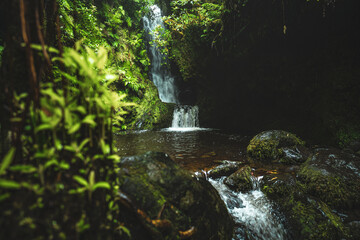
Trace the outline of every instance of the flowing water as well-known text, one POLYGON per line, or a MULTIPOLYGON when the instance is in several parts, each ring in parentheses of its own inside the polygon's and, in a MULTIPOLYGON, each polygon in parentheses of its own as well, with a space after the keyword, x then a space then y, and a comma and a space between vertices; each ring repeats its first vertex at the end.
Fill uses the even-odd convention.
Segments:
POLYGON ((149 7, 150 11, 148 15, 143 17, 143 23, 145 32, 148 33, 149 43, 150 41, 148 52, 150 56, 151 60, 151 77, 155 85, 158 89, 159 94, 159 98, 164 102, 169 103, 178 103, 178 91, 175 84, 175 80, 170 71, 166 68, 167 59, 165 55, 161 53, 155 41, 156 39, 156 35, 154 31, 158 28, 165 28, 160 8, 156 5, 154 5, 149 7))
MULTIPOLYGON (((158 90, 160 99, 164 102, 177 104, 173 114, 172 127, 158 131, 143 131, 117 136, 116 139, 118 150, 120 156, 138 155, 150 151, 165 152, 182 167, 192 172, 197 176, 199 172, 203 173, 225 160, 229 161, 247 162, 244 153, 249 140, 245 137, 239 135, 229 134, 216 130, 200 128, 198 116, 199 110, 198 106, 180 105, 178 98, 178 90, 175 84, 175 80, 167 66, 167 57, 161 53, 155 42, 156 38, 156 29, 165 28, 159 6, 154 5, 148 8, 150 13, 143 18, 144 28, 148 34, 149 46, 149 53, 151 60, 151 77, 158 90)), ((226 205, 236 224, 234 240, 252 239, 265 240, 279 240, 286 239, 286 232, 281 224, 281 220, 273 209, 271 203, 257 187, 258 180, 254 181, 254 190, 247 193, 232 192, 223 182, 225 177, 218 179, 209 179, 210 183, 216 188, 226 205)))
POLYGON ((174 110, 172 126, 173 130, 179 130, 179 128, 195 128, 199 126, 198 114, 199 110, 197 106, 181 105, 179 103, 178 96, 178 90, 175 83, 175 80, 171 73, 167 67, 167 56, 161 53, 159 47, 156 43, 156 29, 164 29, 165 27, 162 18, 161 9, 156 5, 148 7, 150 11, 148 15, 143 17, 144 30, 147 32, 150 44, 149 45, 149 53, 151 60, 151 77, 158 90, 161 101, 168 103, 175 103, 179 104, 174 110))
MULTIPOLYGON (((274 210, 271 203, 267 198, 260 190, 257 186, 252 191, 245 193, 231 191, 223 182, 225 177, 218 179, 209 179, 210 183, 215 187, 228 208, 229 212, 233 217, 235 221, 235 235, 233 240, 244 240, 248 239, 267 240, 282 240, 287 239, 287 233, 283 225, 284 220, 278 212, 274 210)), ((258 182, 261 178, 253 180, 258 182)))
POLYGON ((199 126, 199 120, 198 118, 199 108, 196 106, 182 105, 178 105, 175 109, 173 115, 172 128, 178 129, 181 128, 198 128, 199 126))
MULTIPOLYGON (((249 138, 236 134, 231 134, 218 130, 197 128, 191 131, 172 131, 171 128, 157 131, 141 131, 124 135, 115 136, 119 155, 124 156, 136 155, 144 153, 148 151, 158 151, 167 153, 171 158, 184 168, 195 174, 197 172, 205 172, 213 167, 218 165, 224 160, 241 162, 241 165, 245 165, 247 161, 245 153, 249 138)), ((223 182, 224 178, 217 179, 209 179, 210 183, 216 188, 235 221, 236 225, 234 240, 257 239, 259 240, 286 239, 286 232, 283 226, 283 220, 263 193, 258 188, 258 181, 254 179, 254 190, 247 193, 235 192, 229 189, 223 182)), ((265 171, 257 166, 252 166, 257 177, 265 171)), ((260 180, 261 176, 256 179, 260 180)))

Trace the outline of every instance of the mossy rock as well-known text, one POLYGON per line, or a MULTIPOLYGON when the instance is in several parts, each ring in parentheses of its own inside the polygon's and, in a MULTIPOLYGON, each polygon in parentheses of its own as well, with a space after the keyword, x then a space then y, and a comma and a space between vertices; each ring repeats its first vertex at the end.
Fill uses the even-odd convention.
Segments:
POLYGON ((258 160, 266 162, 277 162, 287 164, 292 164, 301 163, 305 161, 307 157, 308 152, 304 146, 305 142, 300 139, 295 135, 291 133, 285 131, 279 130, 272 130, 270 131, 265 131, 259 134, 252 138, 247 148, 247 152, 252 160, 258 160))
POLYGON ((304 191, 320 199, 332 207, 339 209, 349 209, 360 208, 360 158, 356 156, 337 149, 316 149, 312 158, 311 158, 303 165, 298 174, 298 180, 304 187, 304 191))
POLYGON ((251 170, 250 166, 244 166, 228 177, 224 180, 224 183, 230 188, 236 191, 239 191, 244 192, 249 191, 253 189, 251 170))
POLYGON ((272 174, 264 176, 262 186, 263 192, 278 205, 286 217, 293 235, 298 239, 360 239, 359 231, 354 227, 360 219, 359 213, 360 209, 360 158, 355 155, 336 149, 315 149, 313 155, 304 163, 300 167, 296 174, 272 174), (354 221, 350 225, 348 221, 354 221))
POLYGON ((123 217, 121 220, 130 230, 132 238, 138 240, 157 239, 180 239, 181 234, 189 234, 191 239, 207 240, 208 239, 214 239, 224 240, 231 239, 233 230, 234 223, 218 193, 206 180, 201 179, 197 180, 188 172, 182 169, 170 158, 164 153, 149 152, 143 155, 122 158, 120 166, 119 179, 120 193, 131 202, 130 207, 123 204, 121 210, 123 217), (164 226, 159 223, 166 222, 164 226))
POLYGON ((155 129, 166 128, 171 126, 175 104, 171 103, 164 103, 159 99, 158 90, 152 82, 149 82, 148 87, 145 91, 145 93, 141 100, 137 103, 138 105, 133 113, 133 117, 129 126, 131 130, 150 130, 155 129))
POLYGON ((341 239, 349 236, 348 229, 344 225, 341 218, 333 212, 331 208, 325 203, 318 199, 314 198, 303 191, 303 187, 298 183, 294 176, 290 174, 276 175, 265 175, 262 185, 262 190, 270 199, 274 201, 286 218, 287 225, 286 227, 289 231, 289 239, 305 239, 309 240, 328 239, 341 239))
POLYGON ((213 178, 219 178, 223 176, 228 176, 233 173, 236 172, 241 164, 241 162, 229 161, 225 160, 222 164, 217 166, 213 168, 207 172, 207 176, 213 178))

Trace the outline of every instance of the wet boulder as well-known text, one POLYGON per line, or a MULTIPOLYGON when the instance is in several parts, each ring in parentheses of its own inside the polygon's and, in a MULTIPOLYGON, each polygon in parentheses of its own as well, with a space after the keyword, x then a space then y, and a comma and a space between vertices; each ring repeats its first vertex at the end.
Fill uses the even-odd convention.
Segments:
POLYGON ((360 219, 360 159, 355 155, 336 149, 327 149, 323 148, 314 150, 313 156, 300 166, 296 173, 279 173, 266 175, 263 179, 261 189, 267 196, 277 204, 286 217, 291 234, 297 239, 360 239, 359 232, 355 226, 360 219))
POLYGON ((227 186, 233 190, 238 191, 244 192, 249 191, 253 189, 252 176, 252 171, 250 167, 251 166, 244 166, 228 177, 224 180, 224 182, 227 186))
POLYGON ((221 240, 231 239, 233 230, 234 223, 218 193, 209 182, 201 178, 192 177, 190 173, 182 169, 169 157, 163 153, 149 152, 143 155, 122 158, 119 173, 120 210, 122 218, 120 221, 125 223, 125 226, 130 229, 131 235, 131 239, 143 240, 154 239, 158 240, 165 239, 199 239, 197 240, 217 239, 221 240))
POLYGON ((285 131, 279 130, 273 130, 269 131, 266 131, 259 134, 252 138, 247 148, 247 152, 252 160, 258 160, 269 163, 274 162, 288 164, 299 164, 306 161, 309 154, 309 152, 304 146, 305 142, 300 139, 295 135, 291 133, 285 131))
POLYGON ((357 207, 360 208, 360 159, 358 156, 336 149, 330 149, 323 148, 319 149, 315 149, 313 157, 311 158, 303 165, 298 174, 298 180, 306 186, 305 189, 306 193, 313 195, 329 205, 341 209, 352 209, 357 207))
POLYGON ((207 172, 208 177, 214 178, 218 178, 224 176, 228 176, 238 170, 241 164, 241 162, 230 161, 224 160, 226 161, 222 161, 222 164, 215 167, 207 172))

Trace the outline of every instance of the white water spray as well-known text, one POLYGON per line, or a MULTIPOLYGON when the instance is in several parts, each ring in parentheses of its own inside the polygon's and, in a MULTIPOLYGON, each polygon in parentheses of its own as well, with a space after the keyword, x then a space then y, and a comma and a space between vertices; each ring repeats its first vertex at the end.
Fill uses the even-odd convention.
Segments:
MULTIPOLYGON (((143 16, 144 29, 148 33, 151 43, 149 47, 149 52, 151 56, 152 61, 151 68, 151 73, 152 79, 154 83, 158 90, 161 101, 168 103, 174 103, 179 104, 178 95, 178 91, 176 87, 174 78, 171 73, 166 67, 167 60, 166 56, 161 53, 158 47, 155 42, 156 37, 152 32, 157 28, 165 28, 160 8, 156 5, 154 5, 149 7, 150 11, 149 16, 143 16)), ((198 114, 199 110, 197 106, 181 105, 177 105, 174 111, 172 125, 170 129, 173 130, 178 130, 182 131, 186 129, 198 129, 199 125, 198 114)))
POLYGON ((149 16, 143 16, 143 22, 145 31, 148 33, 149 39, 152 43, 149 47, 149 52, 151 56, 151 73, 152 79, 155 85, 158 89, 160 99, 164 102, 169 103, 178 103, 177 96, 177 91, 174 78, 171 74, 166 68, 165 65, 167 61, 166 56, 160 52, 158 47, 155 41, 156 36, 153 33, 156 28, 165 28, 162 18, 161 9, 156 5, 152 5, 154 6, 150 6, 150 11, 149 16))
POLYGON ((274 213, 271 203, 255 184, 255 189, 246 193, 236 192, 229 189, 223 182, 226 177, 224 177, 215 180, 210 178, 209 181, 217 190, 225 203, 230 213, 233 217, 237 226, 233 240, 239 240, 248 239, 247 235, 251 235, 251 239, 264 240, 287 240, 287 233, 283 225, 278 217, 274 213), (243 232, 245 228, 246 232, 243 232))

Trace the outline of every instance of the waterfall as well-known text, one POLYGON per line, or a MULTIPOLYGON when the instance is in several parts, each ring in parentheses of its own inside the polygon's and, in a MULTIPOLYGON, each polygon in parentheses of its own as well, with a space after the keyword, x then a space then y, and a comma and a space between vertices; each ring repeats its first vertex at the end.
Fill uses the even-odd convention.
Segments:
POLYGON ((158 90, 160 100, 167 103, 176 103, 177 105, 175 109, 174 108, 173 119, 171 129, 176 130, 193 129, 199 127, 198 114, 199 110, 197 106, 183 105, 179 105, 178 94, 178 90, 175 84, 175 80, 170 71, 166 68, 167 62, 167 57, 161 53, 155 41, 156 36, 152 33, 157 27, 165 28, 162 16, 161 9, 156 5, 149 6, 150 13, 146 16, 143 17, 144 30, 148 33, 149 42, 153 42, 149 46, 149 52, 151 59, 151 77, 158 90))
POLYGON ((158 90, 159 94, 160 100, 167 103, 178 103, 177 95, 177 91, 174 78, 171 74, 166 68, 167 59, 165 55, 160 52, 155 40, 156 36, 152 33, 157 27, 165 28, 162 18, 161 9, 156 5, 152 5, 154 6, 150 6, 150 11, 149 16, 144 16, 143 18, 144 30, 148 33, 149 41, 153 43, 149 45, 149 52, 151 59, 151 76, 154 83, 158 90))
POLYGON ((250 234, 250 239, 259 240, 286 240, 288 235, 282 223, 281 217, 276 214, 272 207, 272 204, 260 190, 258 186, 258 179, 255 180, 254 185, 254 189, 247 193, 235 192, 229 189, 223 182, 225 177, 218 179, 209 179, 209 181, 219 193, 224 202, 235 221, 236 226, 233 240, 243 240, 248 239, 250 234))
POLYGON ((173 115, 172 128, 192 128, 199 127, 198 110, 199 112, 198 106, 180 105, 175 108, 173 115))

